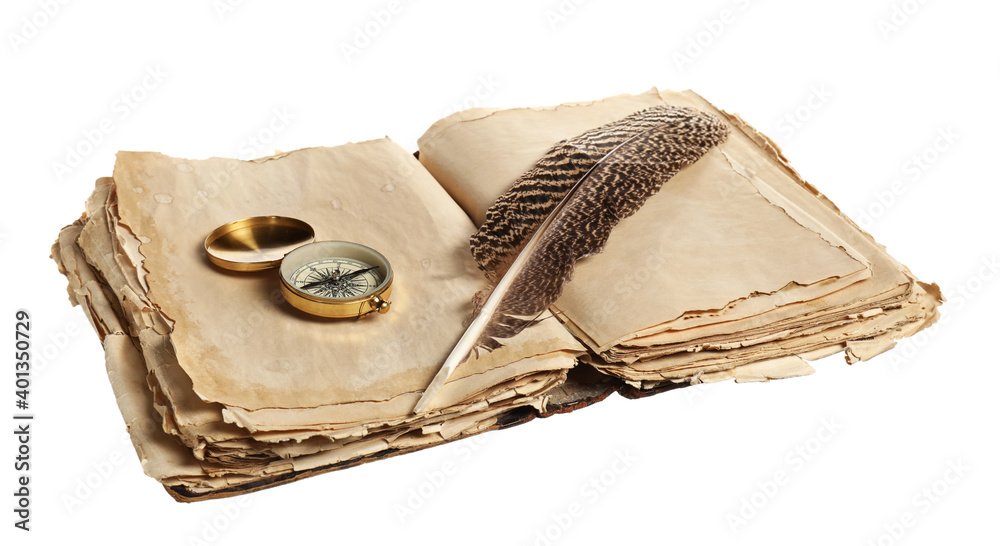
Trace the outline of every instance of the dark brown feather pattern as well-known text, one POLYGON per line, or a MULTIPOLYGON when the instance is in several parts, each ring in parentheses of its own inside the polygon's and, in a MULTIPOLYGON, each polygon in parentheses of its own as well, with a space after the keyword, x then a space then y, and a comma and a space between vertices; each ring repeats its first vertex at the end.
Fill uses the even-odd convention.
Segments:
POLYGON ((487 211, 485 221, 479 230, 470 240, 473 256, 490 281, 497 282, 504 274, 532 234, 551 212, 570 188, 605 155, 628 139, 642 132, 664 124, 669 125, 675 137, 669 147, 658 156, 678 167, 694 162, 707 150, 725 138, 727 129, 721 121, 714 117, 692 109, 664 106, 643 110, 556 144, 529 170, 520 176, 508 191, 501 195, 487 211))

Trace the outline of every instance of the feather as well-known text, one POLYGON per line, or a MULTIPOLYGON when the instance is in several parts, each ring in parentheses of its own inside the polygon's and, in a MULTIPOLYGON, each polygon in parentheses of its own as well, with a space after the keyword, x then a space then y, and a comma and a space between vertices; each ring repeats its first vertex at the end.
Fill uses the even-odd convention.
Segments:
POLYGON ((494 215, 473 239, 474 255, 477 251, 477 236, 486 233, 478 247, 477 261, 496 284, 488 298, 481 298, 481 309, 415 406, 414 413, 424 411, 456 367, 480 349, 491 350, 501 347, 500 339, 510 338, 535 321, 538 315, 559 298, 563 285, 571 279, 577 259, 601 252, 614 225, 632 214, 683 166, 694 162, 729 135, 727 125, 716 117, 687 108, 664 107, 647 110, 556 145, 532 170, 520 177, 513 188, 497 201, 504 218, 494 215), (520 198, 507 196, 520 192, 520 198))

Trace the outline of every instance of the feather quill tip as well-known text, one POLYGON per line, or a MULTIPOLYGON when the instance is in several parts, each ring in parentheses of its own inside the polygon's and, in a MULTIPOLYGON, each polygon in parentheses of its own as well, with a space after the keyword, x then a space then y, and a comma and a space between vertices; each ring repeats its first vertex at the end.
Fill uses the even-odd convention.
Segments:
POLYGON ((419 414, 425 412, 430 405, 436 393, 447 377, 442 377, 442 374, 439 372, 431 383, 421 396, 413 410, 413 414, 419 414))
POLYGON ((445 361, 419 399, 413 410, 413 414, 418 414, 427 411, 437 394, 448 380, 451 375, 460 364, 467 360, 470 355, 469 351, 461 352, 467 345, 463 343, 464 337, 445 361))

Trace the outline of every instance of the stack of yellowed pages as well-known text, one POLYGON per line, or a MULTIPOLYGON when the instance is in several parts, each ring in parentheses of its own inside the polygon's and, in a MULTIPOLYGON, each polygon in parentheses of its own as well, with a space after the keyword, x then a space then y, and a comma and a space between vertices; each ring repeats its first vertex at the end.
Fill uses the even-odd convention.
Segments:
POLYGON ((252 161, 175 159, 156 153, 119 152, 112 178, 100 179, 81 219, 61 231, 52 253, 69 282, 70 299, 83 307, 104 344, 108 374, 143 468, 177 499, 187 501, 236 494, 442 443, 593 403, 616 390, 633 396, 677 385, 726 379, 766 380, 810 373, 808 360, 846 349, 849 362, 871 357, 936 320, 940 295, 935 286, 921 283, 791 169, 771 141, 693 93, 651 92, 542 109, 472 109, 438 121, 420 140, 419 160, 388 139, 291 152, 252 161), (663 104, 689 106, 723 117, 733 125, 729 140, 677 175, 636 214, 618 224, 602 254, 582 260, 552 312, 493 352, 483 352, 458 368, 428 411, 414 416, 412 408, 464 330, 473 295, 487 285, 468 250, 468 240, 492 202, 556 142, 646 108, 663 104), (206 235, 229 221, 260 215, 294 216, 314 226, 317 239, 353 241, 380 250, 396 271, 390 313, 356 320, 321 319, 299 312, 282 299, 276 272, 235 273, 212 266, 202 249, 206 235))

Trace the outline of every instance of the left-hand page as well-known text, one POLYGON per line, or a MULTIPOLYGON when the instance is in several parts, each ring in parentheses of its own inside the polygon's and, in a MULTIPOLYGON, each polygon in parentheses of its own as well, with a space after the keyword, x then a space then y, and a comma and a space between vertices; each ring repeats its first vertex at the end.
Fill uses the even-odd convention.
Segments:
POLYGON ((422 369, 440 360, 443 347, 462 334, 461 318, 469 312, 469 295, 481 286, 479 276, 464 247, 472 223, 429 174, 409 154, 387 139, 329 149, 312 148, 251 162, 230 159, 182 160, 155 153, 120 152, 115 168, 119 221, 140 239, 149 298, 173 324, 171 337, 179 364, 191 379, 196 393, 204 399, 251 410, 272 407, 312 407, 363 400, 384 400, 424 388, 428 378, 422 369), (223 271, 209 264, 202 246, 206 235, 217 226, 241 218, 262 215, 280 215, 298 218, 314 226, 317 240, 345 240, 367 245, 383 253, 396 270, 391 312, 362 320, 335 321, 304 315, 276 297, 278 278, 276 270, 248 274, 223 271))

